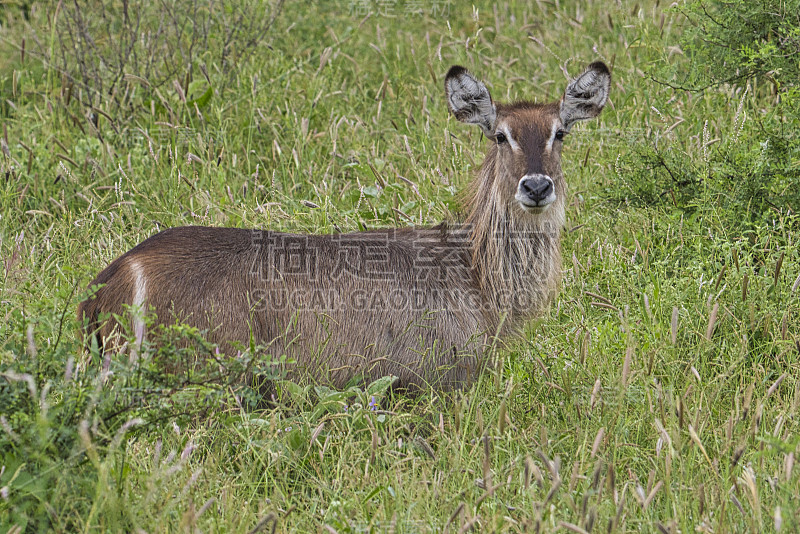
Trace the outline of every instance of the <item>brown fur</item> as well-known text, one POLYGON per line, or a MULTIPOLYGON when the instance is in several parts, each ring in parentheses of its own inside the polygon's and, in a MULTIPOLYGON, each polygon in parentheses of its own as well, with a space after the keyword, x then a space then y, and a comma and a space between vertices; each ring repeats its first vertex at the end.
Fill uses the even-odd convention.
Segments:
POLYGON ((90 285, 99 287, 95 295, 78 306, 78 319, 85 322, 87 335, 96 334, 104 350, 119 349, 113 333, 122 327, 113 319, 101 321, 101 316, 122 313, 138 299, 165 324, 178 318, 207 331, 207 339, 229 352, 236 341, 246 346, 252 338, 275 356, 287 355, 298 362, 286 370, 291 378, 307 375, 340 388, 356 376, 368 381, 395 374, 399 387, 449 389, 466 385, 482 365, 486 347, 495 334, 513 331, 544 308, 557 290, 561 264, 559 236, 564 219, 565 185, 560 163, 560 143, 549 151, 545 149, 559 111, 559 102, 547 105, 524 103, 496 107, 497 124, 504 124, 522 149, 519 153, 492 141, 483 165, 468 190, 463 224, 430 228, 405 228, 336 235, 304 235, 231 228, 183 227, 169 229, 154 235, 112 262, 90 285), (558 199, 541 213, 529 213, 513 199, 521 177, 534 172, 551 176, 558 199))

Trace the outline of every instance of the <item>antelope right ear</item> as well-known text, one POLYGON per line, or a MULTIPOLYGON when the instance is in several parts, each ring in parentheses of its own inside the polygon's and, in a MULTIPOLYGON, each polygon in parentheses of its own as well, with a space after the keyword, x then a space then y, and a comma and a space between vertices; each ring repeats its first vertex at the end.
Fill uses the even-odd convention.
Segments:
POLYGON ((458 120, 465 123, 479 125, 485 134, 490 137, 493 133, 497 116, 496 109, 489 92, 484 83, 474 77, 464 68, 460 66, 452 66, 445 77, 445 91, 449 109, 458 120))
POLYGON ((560 114, 564 129, 568 132, 575 122, 592 118, 596 116, 601 112, 607 101, 609 95, 611 75, 607 66, 600 61, 590 64, 584 72, 567 86, 560 105, 560 114))

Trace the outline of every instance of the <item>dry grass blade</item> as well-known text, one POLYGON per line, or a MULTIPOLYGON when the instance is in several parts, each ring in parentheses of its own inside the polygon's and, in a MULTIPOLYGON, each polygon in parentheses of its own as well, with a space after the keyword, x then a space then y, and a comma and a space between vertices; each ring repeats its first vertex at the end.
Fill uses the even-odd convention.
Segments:
POLYGON ((593 458, 595 457, 602 441, 605 436, 605 427, 601 427, 598 431, 594 440, 593 443, 590 456, 593 458))
POLYGON ((524 471, 525 475, 525 482, 524 487, 527 489, 530 483, 530 479, 533 478, 536 483, 540 488, 544 486, 544 476, 539 468, 532 459, 528 456, 525 461, 525 467, 524 471))
POLYGON ((560 478, 554 482, 545 499, 544 504, 545 506, 553 499, 563 483, 560 478))
POLYGON ((757 523, 761 525, 761 508, 755 472, 751 466, 747 465, 743 467, 742 478, 748 490, 751 501, 752 509, 755 510, 757 523))
POLYGON ((714 291, 717 291, 722 280, 727 269, 727 264, 724 264, 721 269, 719 274, 715 282, 714 287, 714 291))
POLYGON ((500 406, 498 416, 498 431, 501 436, 504 432, 506 427, 507 413, 507 407, 506 398, 502 398, 500 406))
POLYGON ((317 439, 320 434, 324 428, 325 424, 324 420, 323 422, 322 422, 318 425, 312 433, 311 438, 310 436, 309 444, 313 444, 317 439))
POLYGON ((277 519, 276 515, 272 511, 268 515, 263 518, 256 524, 254 528, 249 531, 249 534, 256 534, 265 530, 268 524, 268 523, 272 522, 272 532, 274 532, 277 526, 277 519))
POLYGON ((496 485, 486 488, 484 494, 476 501, 475 505, 475 509, 478 510, 483 502, 485 500, 489 497, 493 496, 496 490, 501 487, 505 485, 505 483, 501 483, 496 485))
MULTIPOLYGON (((584 335, 582 341, 580 348, 580 361, 582 365, 585 363, 588 352, 589 346, 591 342, 591 333, 587 330, 584 335)), ((550 379, 550 374, 542 362, 541 366, 545 371, 546 376, 550 379)))
POLYGON ((552 480, 560 479, 558 468, 555 461, 551 461, 541 449, 537 449, 537 454, 540 458, 542 462, 548 470, 550 474, 552 480))
POLYGON ((696 368, 692 365, 691 364, 690 369, 690 370, 695 378, 699 385, 702 381, 700 375, 696 368))
POLYGON ((642 505, 643 510, 647 510, 647 509, 658 491, 663 485, 663 481, 658 481, 654 486, 650 492, 645 499, 642 505))
POLYGON ((633 347, 628 347, 625 357, 623 365, 622 374, 622 387, 625 388, 627 387, 632 361, 633 351, 633 347))
POLYGON ((744 274, 742 280, 742 294, 741 298, 742 302, 746 302, 748 293, 749 277, 747 274, 744 274))
POLYGON ((320 56, 319 62, 319 66, 317 70, 318 75, 323 69, 332 55, 333 51, 332 47, 326 47, 323 51, 320 56))
POLYGON ((596 403, 599 397, 600 392, 601 388, 601 382, 599 378, 595 382, 590 397, 590 409, 594 409, 596 403))
POLYGON ((618 501, 616 514, 610 524, 609 532, 614 531, 618 526, 619 528, 621 518, 622 518, 627 490, 628 486, 623 484, 623 489, 618 501))
POLYGON ((462 512, 464 509, 465 505, 462 501, 458 506, 454 512, 450 516, 445 526, 444 531, 446 534, 449 530, 449 527, 462 512))
MULTIPOLYGON (((435 453, 429 444, 421 436, 417 436, 415 440, 415 444, 432 460, 436 459, 435 453)), ((377 434, 375 434, 375 439, 377 439, 377 434)), ((375 446, 377 446, 377 442, 375 440, 375 446)))
POLYGON ((706 340, 711 340, 716 325, 719 307, 719 302, 715 302, 711 312, 709 318, 708 324, 705 336, 706 340))
POLYGON ((578 534, 590 534, 586 530, 579 526, 574 524, 563 521, 559 521, 559 526, 569 531, 574 532, 578 534))
POLYGON ((188 152, 186 158, 187 156, 187 163, 191 164, 191 163, 195 162, 201 164, 199 165, 204 165, 204 161, 201 158, 194 154, 190 152, 188 152))
POLYGON ((478 516, 475 516, 464 524, 459 531, 459 534, 464 534, 472 530, 477 522, 478 522, 479 518, 478 516))
POLYGON ((794 462, 795 457, 794 452, 790 452, 784 456, 784 480, 788 482, 791 478, 794 462))
POLYGON ((672 441, 670 436, 659 419, 655 419, 655 425, 658 432, 661 436, 664 441, 671 446, 672 441))
POLYGON ((215 502, 216 502, 216 498, 215 497, 211 497, 206 501, 198 511, 196 516, 197 518, 201 517, 206 510, 215 502))
POLYGON ((133 74, 123 74, 123 80, 128 81, 134 81, 146 87, 150 87, 151 85, 146 79, 140 76, 133 74))
POLYGON ((745 516, 745 512, 741 504, 741 503, 733 492, 730 493, 730 498, 731 500, 738 509, 743 516, 745 516))
POLYGON ((788 376, 787 373, 783 373, 770 387, 767 392, 764 400, 766 401, 768 399, 772 396, 786 378, 788 376))
POLYGON ((609 305, 613 305, 612 304, 611 300, 596 293, 595 293, 588 291, 583 292, 588 296, 589 296, 599 301, 609 305))
POLYGON ((78 168, 79 166, 77 162, 76 162, 71 158, 65 154, 61 153, 59 153, 55 156, 66 161, 70 163, 74 168, 78 168))
POLYGON ((484 455, 483 460, 483 479, 485 483, 487 488, 491 487, 492 481, 491 461, 490 444, 490 440, 488 435, 484 435, 482 439, 483 445, 483 451, 484 455))
POLYGON ((691 440, 697 445, 703 455, 708 463, 713 467, 713 464, 704 447, 698 435, 693 426, 689 424, 688 428, 691 440))
POLYGON ((671 342, 674 346, 677 342, 678 326, 679 310, 677 306, 675 306, 672 311, 671 322, 671 342))
POLYGON ((612 310, 617 311, 619 311, 619 308, 610 304, 605 303, 605 302, 592 301, 589 303, 593 306, 612 310))
POLYGON ((782 251, 780 256, 776 263, 774 272, 773 285, 777 286, 780 273, 783 262, 784 261, 785 253, 786 252, 782 251))

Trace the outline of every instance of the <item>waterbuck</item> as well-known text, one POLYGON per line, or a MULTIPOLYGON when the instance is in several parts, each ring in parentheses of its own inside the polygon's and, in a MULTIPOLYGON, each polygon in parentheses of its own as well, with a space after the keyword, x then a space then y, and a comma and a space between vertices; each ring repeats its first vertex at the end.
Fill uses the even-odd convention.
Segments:
POLYGON ((286 372, 291 379, 306 376, 335 387, 389 375, 398 377, 397 386, 414 390, 431 387, 441 390, 462 387, 481 368, 487 348, 497 335, 512 332, 543 309, 555 293, 560 277, 560 230, 564 222, 566 186, 560 163, 563 139, 577 121, 596 117, 607 102, 611 74, 603 62, 595 62, 569 84, 560 100, 542 105, 525 101, 504 105, 493 101, 486 86, 462 67, 453 66, 444 78, 448 108, 459 121, 478 125, 490 141, 484 163, 468 188, 461 222, 433 227, 389 229, 335 235, 304 235, 234 228, 180 227, 159 232, 115 260, 90 284, 98 290, 78 307, 78 317, 104 350, 120 349, 118 332, 129 323, 138 346, 147 336, 141 310, 153 312, 162 324, 180 320, 205 330, 208 340, 225 352, 254 342, 276 357, 287 356, 286 372))

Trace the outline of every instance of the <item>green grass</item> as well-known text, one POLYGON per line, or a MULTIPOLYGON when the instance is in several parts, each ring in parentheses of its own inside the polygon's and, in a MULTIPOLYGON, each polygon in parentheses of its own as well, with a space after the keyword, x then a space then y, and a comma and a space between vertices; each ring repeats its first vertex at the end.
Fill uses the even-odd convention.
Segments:
MULTIPOLYGON (((745 231, 729 221, 751 217, 746 207, 719 200, 698 185, 695 198, 673 198, 667 178, 643 165, 636 148, 657 146, 702 180, 714 150, 757 150, 759 114, 768 103, 759 92, 724 87, 692 94, 655 84, 646 74, 654 63, 688 61, 677 49, 682 21, 662 2, 636 2, 422 2, 422 14, 405 14, 406 2, 393 2, 394 12, 363 17, 355 4, 288 2, 265 41, 225 79, 221 69, 207 64, 213 95, 200 109, 184 105, 172 83, 161 88, 158 106, 141 94, 129 109, 106 109, 93 132, 76 97, 66 100, 62 76, 41 60, 51 47, 54 6, 35 4, 27 25, 15 6, 0 10, 0 74, 3 149, 0 179, 0 415, 0 526, 15 531, 269 531, 402 532, 464 531, 663 532, 797 531, 800 527, 800 475, 793 465, 798 449, 800 390, 797 217, 779 209, 745 231), (482 162, 485 139, 447 115, 442 77, 451 64, 463 64, 487 82, 496 100, 557 98, 571 75, 598 57, 613 66, 611 103, 596 121, 576 128, 565 143, 563 166, 570 186, 561 292, 549 311, 495 354, 503 364, 454 397, 390 398, 375 412, 368 410, 369 393, 355 391, 345 412, 335 392, 312 395, 300 387, 275 410, 240 405, 225 388, 191 389, 109 416, 119 398, 133 399, 122 363, 104 386, 98 368, 81 349, 73 313, 88 283, 109 261, 162 228, 189 224, 252 227, 321 233, 398 225, 435 224, 458 210, 454 195, 482 162), (212 414, 180 413, 194 402, 214 405, 212 414), (741 101, 748 135, 735 140, 741 101), (121 425, 136 415, 151 416, 126 429, 121 425), (653 190, 653 198, 642 197, 642 182, 653 190), (448 15, 430 16, 437 5, 448 15)), ((205 80, 194 67, 191 81, 205 80)))

